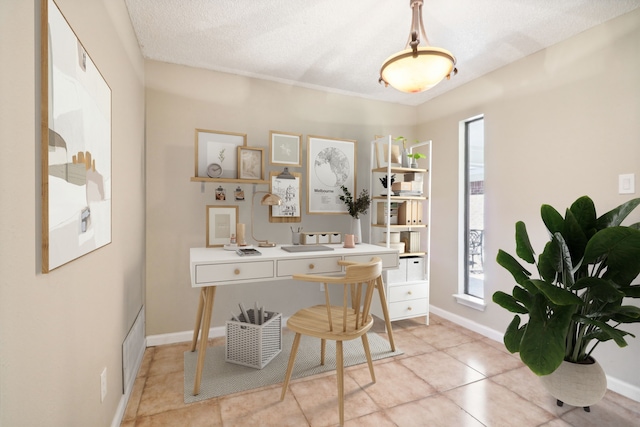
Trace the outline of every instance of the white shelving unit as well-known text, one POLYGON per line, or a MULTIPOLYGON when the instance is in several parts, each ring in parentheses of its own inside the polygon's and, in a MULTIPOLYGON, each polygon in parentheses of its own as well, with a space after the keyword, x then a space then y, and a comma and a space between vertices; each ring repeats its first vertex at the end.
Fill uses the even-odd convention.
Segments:
MULTIPOLYGON (((400 265, 398 270, 390 270, 383 273, 389 313, 391 321, 424 316, 429 324, 429 275, 430 265, 429 261, 430 229, 430 196, 431 140, 410 145, 409 152, 420 147, 420 152, 426 155, 426 159, 421 160, 422 166, 426 164, 426 168, 408 168, 389 163, 379 166, 376 155, 376 143, 385 145, 387 159, 391 159, 392 145, 402 145, 392 140, 391 135, 372 142, 370 191, 373 200, 369 242, 389 247, 401 246, 393 243, 398 240, 405 242, 404 252, 400 252, 400 265), (387 178, 389 188, 385 189, 378 178, 389 177, 396 174, 396 182, 405 182, 404 186, 416 191, 419 187, 422 195, 395 195, 387 178), (419 246, 415 243, 419 238, 419 246), (422 184, 415 184, 421 180, 422 184)), ((382 318, 382 310, 378 302, 373 308, 373 313, 382 318)), ((378 154, 384 152, 379 149, 378 154)))

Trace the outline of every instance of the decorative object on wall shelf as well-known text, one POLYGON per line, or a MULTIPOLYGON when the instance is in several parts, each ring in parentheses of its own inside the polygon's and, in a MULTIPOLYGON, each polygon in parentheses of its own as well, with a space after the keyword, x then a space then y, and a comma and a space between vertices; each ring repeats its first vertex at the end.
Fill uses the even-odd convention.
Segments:
POLYGON ((221 164, 221 163, 214 162, 214 163, 209 164, 207 168, 207 176, 211 178, 218 178, 222 176, 223 170, 221 164))
POLYGON ((401 166, 401 148, 399 143, 391 143, 391 152, 390 157, 388 153, 389 149, 389 144, 382 142, 375 142, 375 151, 376 163, 378 168, 387 167, 390 162, 392 167, 401 166), (389 162, 389 158, 391 159, 389 162))
POLYGON ((218 201, 222 201, 226 200, 226 190, 221 186, 219 186, 215 191, 215 199, 218 201))
POLYGON ((243 201, 245 200, 244 191, 239 185, 234 192, 234 197, 236 201, 243 201))
POLYGON ((237 164, 238 172, 238 178, 243 179, 253 179, 264 180, 264 149, 256 147, 237 147, 238 166, 237 164))
POLYGON ((289 173, 286 167, 284 172, 280 173, 276 171, 270 172, 270 192, 279 196, 282 200, 282 204, 270 206, 269 214, 269 221, 273 223, 278 223, 301 222, 301 173, 289 173))
POLYGON ((293 133, 274 131, 270 131, 270 147, 271 151, 270 164, 275 165, 279 165, 293 167, 302 167, 302 135, 293 133))
MULTIPOLYGON (((238 178, 238 147, 246 147, 246 134, 227 132, 212 130, 196 129, 195 134, 195 177, 214 178, 209 175, 209 166, 217 164, 221 169, 220 175, 215 178, 223 178, 234 179, 238 178)), ((211 172, 218 174, 217 167, 216 170, 211 172)))
POLYGON ((230 243, 232 234, 238 235, 236 229, 238 214, 238 206, 228 206, 208 205, 206 208, 206 247, 219 247, 230 243))
POLYGON ((277 245, 267 240, 260 240, 255 237, 254 232, 255 228, 254 215, 255 208, 254 206, 255 196, 258 194, 264 194, 261 200, 260 204, 268 206, 280 205, 282 203, 282 199, 277 195, 263 191, 257 191, 252 196, 251 219, 251 231, 253 239, 259 243, 258 247, 274 247, 277 245))
POLYGON ((53 0, 43 0, 41 18, 41 131, 42 188, 41 193, 42 237, 42 272, 47 273, 86 254, 111 243, 112 223, 111 182, 113 182, 111 166, 112 146, 112 112, 111 90, 95 64, 53 0))
MULTIPOLYGON (((389 180, 387 175, 383 176, 385 177, 380 177, 379 179, 384 189, 387 190, 389 186, 390 187, 392 186, 395 180, 396 176, 396 174, 392 174, 389 180)), ((386 191, 385 192, 385 194, 382 195, 386 195, 386 191)))
POLYGON ((307 184, 308 188, 307 195, 307 214, 342 214, 347 213, 346 206, 339 201, 340 186, 345 186, 349 188, 355 188, 356 184, 355 170, 356 160, 356 141, 308 135, 307 145, 307 184))

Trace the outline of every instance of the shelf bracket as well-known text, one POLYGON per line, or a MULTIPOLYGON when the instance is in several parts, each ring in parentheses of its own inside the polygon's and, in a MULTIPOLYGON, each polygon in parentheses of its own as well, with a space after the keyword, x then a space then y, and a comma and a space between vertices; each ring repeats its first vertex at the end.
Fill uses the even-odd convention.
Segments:
POLYGON ((201 182, 201 193, 205 193, 205 183, 203 182, 201 182))

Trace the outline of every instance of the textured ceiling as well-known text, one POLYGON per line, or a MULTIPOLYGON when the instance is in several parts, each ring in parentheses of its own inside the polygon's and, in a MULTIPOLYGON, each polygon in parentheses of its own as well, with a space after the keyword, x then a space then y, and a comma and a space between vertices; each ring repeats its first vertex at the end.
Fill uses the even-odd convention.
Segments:
POLYGON ((378 84, 380 66, 386 58, 405 47, 411 23, 411 12, 408 0, 125 0, 144 58, 237 74, 333 92, 410 105, 419 105, 434 97, 505 65, 639 7, 640 0, 457 0, 424 0, 423 19, 430 45, 450 50, 457 58, 458 75, 442 82, 431 90, 418 94, 405 94, 378 84))

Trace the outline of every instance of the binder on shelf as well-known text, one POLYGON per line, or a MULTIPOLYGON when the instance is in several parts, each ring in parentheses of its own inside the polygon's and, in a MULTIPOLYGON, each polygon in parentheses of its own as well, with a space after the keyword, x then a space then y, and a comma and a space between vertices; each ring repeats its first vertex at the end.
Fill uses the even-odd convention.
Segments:
POLYGON ((412 225, 412 208, 411 201, 406 201, 398 205, 398 225, 412 225))
POLYGON ((405 243, 405 252, 413 253, 420 252, 420 232, 416 231, 402 231, 400 234, 400 240, 405 243))
MULTIPOLYGON (((386 225, 387 218, 386 213, 386 202, 377 202, 376 223, 379 225, 386 225)), ((398 224, 398 202, 391 202, 390 207, 391 205, 390 212, 390 225, 394 225, 398 224)))

